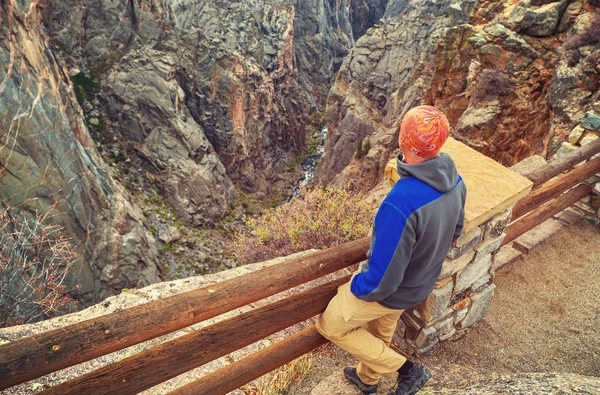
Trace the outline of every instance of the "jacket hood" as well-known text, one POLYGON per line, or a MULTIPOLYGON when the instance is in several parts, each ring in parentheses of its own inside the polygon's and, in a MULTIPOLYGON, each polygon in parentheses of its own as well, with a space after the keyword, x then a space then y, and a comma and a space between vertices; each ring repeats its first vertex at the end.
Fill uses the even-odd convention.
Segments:
POLYGON ((434 157, 417 164, 406 164, 403 159, 402 153, 397 156, 397 171, 402 178, 412 176, 424 182, 440 192, 448 192, 457 184, 459 176, 454 162, 448 154, 444 153, 440 153, 434 157))

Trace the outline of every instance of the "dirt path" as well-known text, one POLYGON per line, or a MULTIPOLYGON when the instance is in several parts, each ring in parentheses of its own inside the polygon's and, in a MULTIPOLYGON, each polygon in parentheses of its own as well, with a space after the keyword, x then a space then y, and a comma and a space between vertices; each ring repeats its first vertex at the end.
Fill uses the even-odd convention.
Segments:
MULTIPOLYGON (((420 358, 435 374, 429 388, 452 380, 463 381, 471 374, 508 373, 542 373, 547 372, 576 373, 589 376, 600 376, 600 232, 583 220, 557 234, 533 250, 528 256, 501 269, 496 275, 496 294, 489 313, 484 320, 473 326, 466 336, 454 342, 444 342, 431 356, 420 358)), ((348 364, 354 365, 356 361, 346 353, 335 346, 330 345, 315 355, 310 375, 299 385, 292 389, 291 394, 308 394, 322 380, 348 364)), ((349 393, 341 375, 329 378, 322 383, 334 393, 349 393), (335 388, 345 388, 339 392, 335 388)), ((381 382, 380 394, 393 385, 394 378, 387 378, 381 382)))
POLYGON ((564 372, 595 376, 600 376, 600 231, 583 221, 557 234, 535 249, 523 259, 502 268, 495 276, 496 292, 490 311, 484 320, 474 326, 464 338, 454 342, 446 342, 430 357, 422 359, 425 363, 438 366, 448 362, 501 373, 540 372, 564 372))

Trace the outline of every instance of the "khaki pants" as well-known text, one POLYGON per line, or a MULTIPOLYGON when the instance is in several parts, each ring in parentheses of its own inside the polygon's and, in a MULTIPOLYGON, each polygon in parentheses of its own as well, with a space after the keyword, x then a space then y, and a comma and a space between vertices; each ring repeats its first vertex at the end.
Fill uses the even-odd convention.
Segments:
POLYGON ((365 384, 374 385, 378 383, 381 375, 395 372, 404 364, 406 358, 392 350, 389 346, 398 321, 403 311, 386 308, 375 302, 367 302, 358 298, 350 292, 350 282, 339 287, 337 295, 331 300, 326 310, 317 320, 317 330, 326 338, 358 359, 359 363, 357 369, 358 376, 365 384))

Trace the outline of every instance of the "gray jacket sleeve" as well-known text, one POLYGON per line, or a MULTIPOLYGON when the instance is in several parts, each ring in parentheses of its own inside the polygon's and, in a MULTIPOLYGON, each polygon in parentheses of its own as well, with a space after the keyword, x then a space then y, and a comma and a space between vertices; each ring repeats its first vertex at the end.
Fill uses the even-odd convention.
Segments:
POLYGON ((463 228, 464 228, 464 206, 462 210, 461 209, 460 217, 455 229, 453 240, 453 242, 455 241, 461 236, 463 228))

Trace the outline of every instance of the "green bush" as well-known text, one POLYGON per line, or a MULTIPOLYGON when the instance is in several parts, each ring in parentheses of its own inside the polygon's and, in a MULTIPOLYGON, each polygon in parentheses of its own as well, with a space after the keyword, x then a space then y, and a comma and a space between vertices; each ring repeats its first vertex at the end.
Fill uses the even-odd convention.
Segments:
POLYGON ((345 189, 330 187, 325 187, 308 192, 305 196, 293 200, 287 204, 266 210, 262 216, 249 219, 246 224, 249 231, 236 233, 229 251, 233 253, 242 261, 248 263, 256 262, 290 254, 314 248, 321 249, 344 243, 366 236, 369 230, 373 217, 373 208, 363 202, 359 196, 345 189))
POLYGON ((364 141, 361 137, 358 141, 358 144, 356 149, 355 158, 360 159, 367 155, 369 151, 371 148, 371 144, 370 139, 364 139, 364 141))

